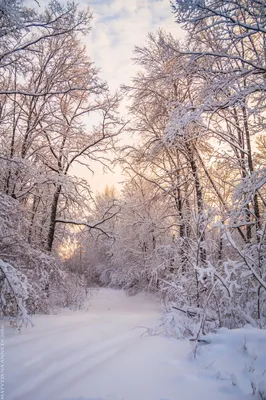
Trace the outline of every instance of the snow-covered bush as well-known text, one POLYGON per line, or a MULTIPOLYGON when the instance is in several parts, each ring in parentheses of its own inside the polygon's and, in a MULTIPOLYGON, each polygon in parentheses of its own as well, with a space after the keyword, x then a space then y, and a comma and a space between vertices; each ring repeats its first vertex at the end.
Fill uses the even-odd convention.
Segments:
POLYGON ((1 315, 10 319, 14 326, 20 327, 30 321, 30 315, 37 313, 48 313, 52 309, 59 306, 69 306, 80 307, 86 297, 85 288, 85 284, 82 278, 63 270, 63 266, 61 262, 53 256, 33 247, 28 242, 27 238, 28 224, 23 207, 19 205, 18 201, 9 196, 0 195, 0 289, 1 293, 0 304, 1 315))
MULTIPOLYGON (((1 313, 4 315, 12 318, 12 323, 20 329, 23 324, 27 324, 30 320, 27 309, 27 303, 30 296, 30 292, 31 287, 26 276, 7 262, 0 260, 0 281, 1 303, 1 313)), ((33 289, 31 291, 33 294, 33 289)))

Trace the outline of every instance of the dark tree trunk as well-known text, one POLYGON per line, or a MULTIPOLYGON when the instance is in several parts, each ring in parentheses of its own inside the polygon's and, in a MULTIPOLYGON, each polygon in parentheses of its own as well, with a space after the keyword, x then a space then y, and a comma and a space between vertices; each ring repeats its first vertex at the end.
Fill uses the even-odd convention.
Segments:
POLYGON ((56 220, 58 204, 61 191, 61 185, 58 185, 54 194, 51 210, 50 220, 48 233, 47 242, 47 249, 50 253, 51 252, 53 244, 55 234, 56 220))

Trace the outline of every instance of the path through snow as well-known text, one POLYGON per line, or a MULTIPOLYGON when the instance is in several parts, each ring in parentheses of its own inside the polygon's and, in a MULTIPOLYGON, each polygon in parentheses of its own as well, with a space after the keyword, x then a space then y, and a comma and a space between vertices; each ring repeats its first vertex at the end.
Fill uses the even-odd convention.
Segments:
POLYGON ((212 400, 239 399, 237 391, 227 389, 229 384, 209 377, 208 367, 200 369, 191 357, 191 344, 187 341, 178 340, 159 336, 142 335, 145 331, 145 327, 156 324, 160 315, 160 306, 153 298, 143 294, 128 298, 124 292, 107 289, 101 289, 93 298, 91 306, 87 312, 66 312, 56 315, 34 317, 35 327, 24 329, 20 335, 8 328, 5 335, 5 400, 193 400, 197 399, 212 400))

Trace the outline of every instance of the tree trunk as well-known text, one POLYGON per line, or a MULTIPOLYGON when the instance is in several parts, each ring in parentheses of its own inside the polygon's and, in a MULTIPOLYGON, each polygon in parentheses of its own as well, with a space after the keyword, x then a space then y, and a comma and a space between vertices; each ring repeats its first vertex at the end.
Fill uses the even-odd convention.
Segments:
MULTIPOLYGON (((242 180, 244 180, 248 174, 246 167, 245 158, 245 139, 243 129, 241 129, 238 114, 236 109, 234 106, 233 111, 233 113, 236 126, 237 130, 238 138, 239 145, 242 150, 240 152, 239 161, 241 169, 241 174, 242 180)), ((246 214, 246 223, 247 221, 246 230, 246 234, 247 240, 249 243, 252 237, 251 225, 249 224, 251 219, 250 206, 251 205, 247 204, 245 212, 246 214)), ((247 143, 247 147, 249 147, 248 145, 247 143)))
POLYGON ((197 209, 199 217, 199 228, 198 237, 200 241, 199 245, 200 247, 200 260, 202 264, 206 264, 206 251, 203 247, 202 244, 205 240, 205 236, 203 224, 203 199, 202 188, 200 182, 198 171, 198 169, 194 155, 194 151, 190 146, 188 143, 187 145, 186 145, 189 158, 189 161, 194 181, 196 196, 197 205, 197 209))
POLYGON ((57 209, 60 195, 62 188, 60 184, 59 187, 58 185, 54 194, 51 210, 50 220, 48 233, 47 242, 47 249, 50 253, 51 252, 53 244, 55 232, 56 222, 57 209))
MULTIPOLYGON (((249 170, 251 174, 254 172, 254 169, 252 157, 252 153, 250 137, 250 133, 249 129, 248 122, 246 107, 242 107, 243 116, 244 120, 244 124, 246 137, 246 141, 248 153, 248 162, 249 170)), ((256 219, 256 230, 260 230, 261 228, 260 212, 259 207, 258 196, 256 192, 254 195, 254 212, 256 219)))
POLYGON ((32 235, 34 222, 35 216, 37 212, 40 201, 40 197, 34 196, 34 201, 33 201, 31 214, 29 230, 28 235, 28 242, 31 243, 32 241, 32 235))

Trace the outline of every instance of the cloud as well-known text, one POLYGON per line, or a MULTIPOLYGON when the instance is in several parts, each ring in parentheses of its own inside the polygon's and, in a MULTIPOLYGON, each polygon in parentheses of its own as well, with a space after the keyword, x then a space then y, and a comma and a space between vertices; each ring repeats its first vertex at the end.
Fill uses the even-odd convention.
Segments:
POLYGON ((88 53, 97 66, 101 68, 101 75, 108 83, 112 90, 116 89, 123 83, 129 83, 130 79, 135 73, 136 69, 131 60, 135 46, 143 46, 149 32, 156 32, 160 27, 172 33, 174 37, 182 37, 183 33, 179 26, 174 22, 174 17, 171 11, 170 3, 166 0, 93 0, 91 1, 83 0, 83 5, 89 5, 94 15, 93 28, 90 36, 87 41, 88 53))
MULTIPOLYGON (((132 63, 133 51, 135 46, 144 46, 149 32, 155 33, 159 28, 163 28, 177 38, 181 38, 185 35, 180 28, 174 21, 174 17, 171 12, 170 1, 166 0, 82 0, 82 4, 90 7, 94 15, 92 31, 86 42, 89 56, 101 70, 101 77, 107 81, 111 90, 117 90, 121 84, 129 84, 130 80, 135 74, 138 67, 132 63)), ((119 183, 125 179, 120 168, 116 167, 113 174, 109 172, 103 174, 102 167, 96 163, 92 163, 92 167, 96 174, 92 176, 88 173, 88 170, 77 165, 74 172, 75 174, 88 180, 91 186, 94 191, 102 191, 107 184, 114 185, 119 188, 119 183)), ((121 108, 122 114, 125 109, 124 103, 121 108)), ((124 138, 123 141, 128 140, 128 138, 124 138)))
MULTIPOLYGON (((180 28, 174 21, 174 17, 171 12, 170 1, 164 0, 82 0, 82 4, 90 7, 94 15, 92 31, 86 42, 89 56, 101 70, 101 75, 103 79, 107 81, 111 90, 117 90, 121 84, 128 84, 131 78, 135 75, 137 68, 132 61, 134 46, 144 46, 149 32, 156 32, 159 28, 163 28, 177 38, 181 38, 185 35, 180 28)), ((75 172, 78 175, 88 179, 93 190, 103 190, 106 184, 114 184, 116 187, 124 178, 120 169, 117 166, 113 174, 109 172, 104 175, 99 164, 92 165, 96 175, 88 177, 88 171, 77 166, 75 172)), ((124 106, 120 109, 123 113, 124 106)))
MULTIPOLYGON (((109 86, 112 91, 118 90, 121 84, 128 84, 131 78, 135 75, 137 68, 131 60, 133 56, 133 51, 135 46, 144 46, 148 33, 155 33, 159 28, 163 28, 177 38, 184 38, 184 33, 181 29, 174 21, 174 17, 171 11, 170 0, 75 0, 82 6, 89 6, 94 16, 92 26, 92 30, 89 36, 85 38, 88 54, 92 60, 101 71, 101 77, 106 80, 109 86)), ((121 170, 116 166, 114 173, 106 172, 104 175, 101 164, 93 162, 90 165, 95 173, 93 177, 86 167, 76 164, 73 168, 72 173, 87 180, 94 191, 102 191, 107 184, 112 185, 117 185, 124 180, 121 170)), ((39 0, 42 9, 46 6, 50 0, 39 0)), ((29 6, 36 6, 35 0, 25 0, 29 6)), ((125 109, 124 104, 121 108, 122 114, 125 109)), ((66 3, 68 0, 60 0, 66 3)))

